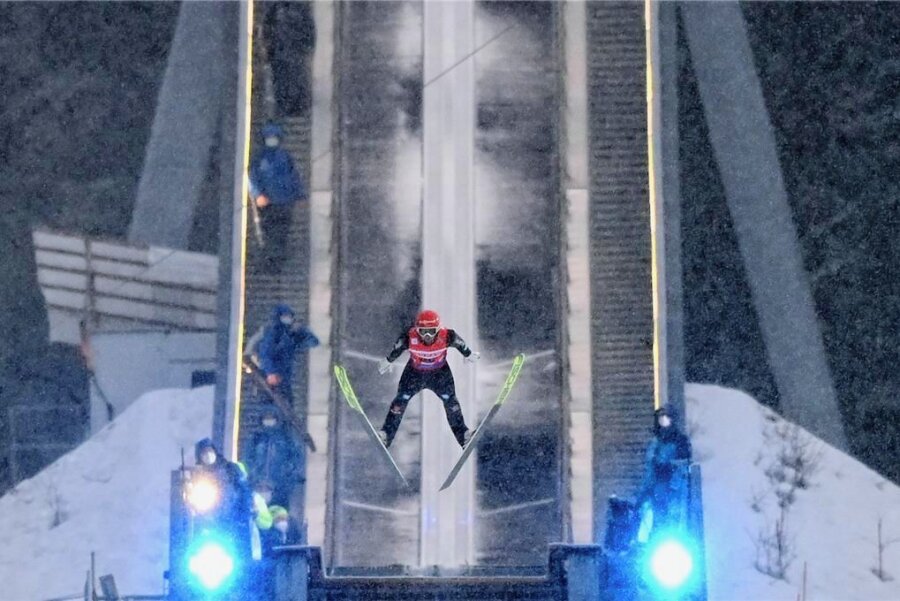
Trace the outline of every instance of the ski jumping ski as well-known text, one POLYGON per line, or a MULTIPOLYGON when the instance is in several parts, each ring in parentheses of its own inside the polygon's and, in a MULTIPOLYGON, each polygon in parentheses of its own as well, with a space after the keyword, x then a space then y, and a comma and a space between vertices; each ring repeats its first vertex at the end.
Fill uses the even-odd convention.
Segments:
POLYGON ((525 360, 525 354, 519 354, 514 358, 512 366, 503 386, 500 391, 494 403, 489 411, 480 422, 473 435, 466 445, 461 456, 445 480, 440 489, 442 491, 448 488, 453 482, 477 443, 487 426, 507 399, 513 387, 517 380, 525 360))
POLYGON ((257 364, 251 359, 245 357, 243 360, 243 366, 244 370, 251 378, 255 386, 265 392, 266 394, 279 409, 283 415, 291 424, 311 452, 317 452, 316 444, 308 432, 305 425, 298 417, 295 413, 289 401, 281 394, 268 385, 265 376, 257 364))
POLYGON ((345 368, 340 365, 334 365, 334 373, 341 391, 346 401, 352 410, 357 413, 364 423, 366 432, 369 436, 381 449, 394 471, 402 481, 405 487, 409 489, 411 488, 408 482, 403 475, 387 448, 385 447, 372 424, 366 415, 349 381, 345 368))

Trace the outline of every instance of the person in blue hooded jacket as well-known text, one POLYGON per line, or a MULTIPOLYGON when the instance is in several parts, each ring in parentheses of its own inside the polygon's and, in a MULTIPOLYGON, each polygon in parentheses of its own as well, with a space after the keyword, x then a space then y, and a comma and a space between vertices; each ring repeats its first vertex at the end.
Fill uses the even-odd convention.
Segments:
POLYGON ((264 255, 266 272, 278 273, 286 255, 287 239, 292 220, 294 204, 307 198, 306 190, 289 152, 281 146, 285 134, 282 127, 274 123, 268 123, 262 128, 263 148, 255 153, 250 165, 249 176, 249 193, 258 210, 264 237, 264 255))
POLYGON ((245 560, 251 556, 250 520, 253 514, 253 500, 252 491, 246 476, 237 463, 228 460, 218 449, 210 438, 204 438, 195 444, 195 465, 192 476, 192 482, 208 479, 215 483, 218 493, 218 504, 205 513, 198 514, 193 517, 193 528, 196 535, 208 529, 221 528, 240 557, 245 560))
POLYGON ((273 309, 270 323, 266 326, 258 347, 259 366, 266 378, 267 382, 275 391, 279 392, 293 404, 292 384, 295 352, 319 346, 319 338, 308 328, 295 322, 295 312, 286 304, 278 304, 273 309))
POLYGON ((247 450, 247 462, 256 483, 270 486, 270 498, 265 501, 269 504, 290 506, 298 486, 305 485, 305 448, 297 442, 293 433, 283 421, 277 407, 270 404, 263 407, 261 422, 262 428, 255 433, 247 450))
POLYGON ((672 527, 683 526, 686 507, 689 465, 692 459, 692 449, 690 440, 677 423, 675 414, 669 407, 661 407, 654 412, 653 438, 646 449, 644 475, 636 500, 636 508, 648 503, 653 513, 653 530, 657 531, 672 527))

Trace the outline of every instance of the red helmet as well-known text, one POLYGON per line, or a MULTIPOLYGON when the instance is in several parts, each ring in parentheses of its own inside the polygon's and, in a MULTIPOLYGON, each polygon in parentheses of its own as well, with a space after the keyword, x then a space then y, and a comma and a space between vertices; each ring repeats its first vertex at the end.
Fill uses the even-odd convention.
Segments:
POLYGON ((429 310, 423 310, 417 315, 415 325, 418 328, 436 328, 440 327, 440 317, 435 311, 429 310))

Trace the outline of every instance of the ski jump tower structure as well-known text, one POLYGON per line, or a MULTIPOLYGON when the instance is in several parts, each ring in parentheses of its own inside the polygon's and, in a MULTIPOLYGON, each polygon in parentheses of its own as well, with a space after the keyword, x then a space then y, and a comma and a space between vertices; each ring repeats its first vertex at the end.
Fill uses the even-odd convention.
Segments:
POLYGON ((253 428, 257 409, 242 383, 240 360, 244 337, 257 328, 274 300, 289 301, 322 337, 324 345, 300 361, 297 406, 321 452, 309 456, 305 512, 311 545, 286 558, 279 581, 280 599, 304 599, 315 590, 336 599, 376 591, 388 598, 397 586, 431 596, 458 588, 466 598, 500 598, 514 590, 533 598, 599 599, 610 586, 601 547, 607 496, 632 494, 639 478, 650 413, 664 401, 681 404, 680 291, 665 275, 678 272, 678 247, 677 196, 665 196, 678 172, 667 159, 678 139, 663 128, 656 3, 535 4, 539 13, 493 10, 488 2, 400 2, 313 3, 317 34, 315 56, 303 76, 312 78, 311 111, 304 115, 280 116, 265 95, 272 87, 250 4, 241 3, 236 115, 221 122, 234 130, 234 203, 223 203, 220 323, 229 325, 220 345, 215 436, 233 457, 253 428), (509 453, 519 443, 546 460, 541 468, 475 454, 450 491, 437 492, 458 451, 446 431, 441 406, 424 398, 403 425, 416 435, 391 447, 403 469, 420 474, 414 495, 400 495, 371 461, 330 380, 332 362, 347 364, 372 422, 380 420, 394 389, 371 375, 374 361, 395 338, 398 325, 420 306, 433 307, 487 357, 476 372, 451 359, 468 423, 478 423, 509 347, 491 326, 513 307, 554 323, 507 323, 505 327, 548 331, 516 342, 537 359, 496 427, 491 453, 509 453), (268 117, 279 118, 289 128, 289 147, 311 183, 311 201, 297 208, 288 268, 279 279, 259 274, 245 194, 251 127, 268 117), (546 165, 545 188, 509 183, 536 166, 503 162, 530 152, 546 165), (537 202, 538 228, 503 201, 516 197, 537 202), (517 289, 518 297, 506 303, 497 280, 517 289), (549 477, 529 487, 525 484, 539 468, 549 477), (521 126, 539 132, 524 141, 516 137, 521 126), (422 33, 411 45, 410 26, 422 33), (493 77, 508 83, 492 90, 493 77), (528 436, 537 423, 542 436, 528 436))
POLYGON ((320 448, 308 457, 307 493, 295 515, 308 521, 310 545, 285 559, 279 599, 306 599, 309 592, 344 599, 369 593, 444 596, 456 586, 465 598, 502 598, 514 590, 529 598, 598 599, 613 588, 601 548, 607 497, 634 494, 653 409, 665 401, 683 409, 678 106, 678 53, 685 45, 691 54, 714 149, 785 414, 836 446, 845 447, 830 379, 781 179, 774 144, 738 5, 655 2, 478 3, 403 1, 310 2, 317 40, 311 62, 300 61, 293 76, 311 83, 311 109, 295 115, 280 115, 271 95, 276 86, 250 2, 183 5, 148 151, 132 228, 135 241, 184 248, 202 196, 221 190, 216 414, 213 435, 233 457, 252 432, 259 406, 247 395, 239 366, 244 337, 260 326, 274 301, 289 301, 325 343, 298 362, 295 408, 320 448), (522 350, 531 357, 515 393, 450 491, 436 492, 457 451, 434 399, 415 400, 391 452, 417 488, 405 494, 383 473, 336 393, 329 368, 337 361, 347 366, 371 420, 380 421, 396 384, 371 372, 404 323, 423 305, 437 310, 486 357, 474 371, 450 357, 467 421, 474 425, 486 409, 508 356, 522 350), (248 226, 246 171, 252 128, 268 118, 280 119, 288 131, 287 145, 311 184, 310 202, 298 206, 289 239, 290 257, 278 278, 260 273, 258 247, 248 226))
MULTIPOLYGON (((662 160, 678 141, 658 128, 662 120, 656 4, 564 3, 515 12, 473 2, 314 3, 318 41, 309 74, 313 90, 310 114, 283 118, 291 132, 291 149, 311 180, 311 202, 297 213, 296 264, 309 266, 309 277, 267 282, 257 271, 242 190, 232 206, 230 340, 214 434, 232 451, 253 427, 253 399, 241 397, 239 361, 243 335, 255 329, 273 299, 293 302, 327 343, 301 361, 300 407, 322 452, 310 456, 306 511, 311 547, 296 552, 280 576, 285 599, 305 599, 312 590, 341 597, 375 591, 389 597, 397 586, 438 595, 457 587, 471 598, 492 598, 515 590, 532 598, 598 599, 609 586, 601 548, 607 496, 632 494, 639 478, 650 414, 664 401, 681 404, 679 289, 667 284, 666 272, 677 273, 677 222, 664 218, 671 202, 662 192, 677 174, 662 160), (379 422, 395 387, 372 375, 375 360, 386 351, 402 322, 421 306, 434 308, 486 356, 476 371, 451 359, 464 412, 473 426, 484 412, 509 348, 491 327, 511 308, 555 321, 547 336, 519 339, 519 349, 537 358, 495 427, 498 435, 484 445, 497 454, 518 443, 549 459, 542 466, 495 467, 488 455, 475 454, 450 491, 437 492, 457 453, 438 404, 424 397, 403 424, 416 435, 391 447, 402 470, 420 475, 413 495, 405 495, 381 470, 331 384, 330 363, 346 364, 372 422, 379 422), (547 189, 527 178, 532 165, 508 165, 508 156, 528 155, 539 142, 547 189), (515 288, 528 278, 540 282, 508 304, 492 276, 515 288), (537 228, 505 201, 517 195, 546 221, 537 228), (538 468, 550 476, 517 496, 516 483, 538 468), (549 424, 541 437, 528 437, 535 424, 549 424), (539 131, 526 141, 517 136, 522 127, 539 131), (507 83, 506 89, 491 88, 493 77, 507 83)), ((254 81, 241 90, 265 91, 268 74, 256 48, 243 52, 254 81)), ((271 105, 250 97, 237 106, 271 111, 271 105)), ((261 116, 238 116, 240 134, 261 116)), ((516 329, 541 330, 541 323, 513 324, 516 329)), ((237 164, 246 159, 246 145, 238 144, 237 164)))
MULTIPOLYGON (((708 38, 743 40, 733 6, 701 8, 654 2, 477 3, 405 0, 397 2, 311 3, 316 32, 315 54, 294 75, 311 81, 311 110, 298 115, 279 115, 270 97, 273 85, 250 2, 204 8, 186 3, 178 30, 189 40, 191 13, 196 27, 211 27, 210 12, 223 24, 203 40, 222 59, 210 76, 234 84, 217 87, 215 118, 177 95, 186 83, 163 88, 182 109, 170 121, 189 120, 195 128, 155 129, 135 218, 154 225, 132 229, 185 240, 190 210, 167 215, 155 209, 170 187, 200 189, 195 173, 210 159, 209 140, 217 140, 219 173, 234 194, 220 208, 220 283, 217 408, 213 434, 233 457, 252 430, 257 407, 242 385, 240 362, 244 336, 258 327, 274 301, 289 301, 323 339, 324 347, 299 360, 296 407, 320 449, 309 458, 305 511, 311 545, 285 560, 279 599, 305 599, 310 590, 345 599, 369 590, 390 598, 399 584, 432 596, 459 586, 472 598, 499 598, 515 589, 532 598, 597 599, 611 587, 601 549, 607 497, 634 494, 653 409, 666 401, 683 409, 676 14, 680 10, 692 53, 716 54, 703 43, 708 38), (372 376, 373 360, 384 354, 403 323, 421 306, 435 308, 486 357, 476 371, 451 361, 468 423, 477 423, 513 345, 535 358, 498 423, 449 492, 436 492, 458 452, 446 431, 441 407, 427 398, 411 411, 392 450, 418 488, 404 495, 383 475, 337 395, 329 373, 332 362, 346 364, 372 422, 381 420, 396 383, 372 376), (287 268, 280 277, 261 275, 246 205, 246 171, 252 126, 276 117, 287 126, 289 147, 311 184, 310 202, 297 207, 287 268), (173 165, 170 141, 179 136, 207 144, 184 155, 193 167, 173 165), (509 313, 528 315, 529 323, 506 320, 509 313), (240 45, 221 43, 234 33, 240 45)), ((788 370, 798 346, 785 343, 778 310, 763 311, 779 388, 790 393, 804 377, 817 377, 826 409, 811 413, 795 402, 796 414, 839 447, 842 438, 827 419, 829 392, 816 351, 800 363, 813 366, 806 376, 788 370)), ((728 156, 729 123, 715 117, 717 64, 694 59, 718 156, 728 156)), ((789 260, 777 274, 787 298, 802 298, 789 260)), ((762 172, 772 157, 764 135, 746 147, 762 172)), ((746 186, 728 160, 720 158, 724 181, 738 197, 746 186)), ((746 76, 728 84, 752 91, 756 79, 746 76)), ((761 282, 766 261, 746 260, 761 282)), ((748 54, 736 41, 729 65, 748 54)), ((802 309, 789 314, 799 323, 810 316, 802 309)), ((752 214, 733 210, 736 220, 752 221, 752 214)), ((744 228, 749 249, 753 228, 744 228)), ((796 255, 786 243, 783 256, 796 255)))

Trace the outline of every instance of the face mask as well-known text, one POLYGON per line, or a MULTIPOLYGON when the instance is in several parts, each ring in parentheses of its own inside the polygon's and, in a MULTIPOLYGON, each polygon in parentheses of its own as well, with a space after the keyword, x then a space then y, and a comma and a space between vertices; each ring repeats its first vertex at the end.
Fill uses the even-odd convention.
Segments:
POLYGON ((294 320, 292 316, 288 315, 285 315, 280 317, 280 322, 284 325, 288 326, 292 325, 294 320))
POLYGON ((274 419, 264 419, 262 423, 265 427, 269 427, 269 428, 273 427, 277 425, 277 421, 274 419))
POLYGON ((201 454, 201 461, 206 465, 212 465, 215 461, 217 456, 214 451, 206 451, 201 454))
POLYGON ((265 145, 268 147, 277 147, 279 144, 279 138, 278 138, 274 136, 270 136, 265 138, 265 145))
POLYGON ((668 428, 671 424, 671 420, 669 416, 665 415, 661 415, 659 418, 658 422, 661 428, 668 428))
POLYGON ((274 528, 283 534, 287 534, 286 533, 288 529, 288 524, 287 520, 280 520, 274 523, 274 528))

